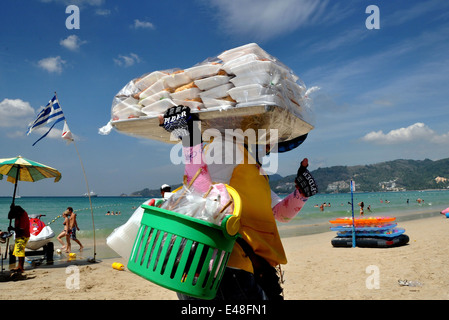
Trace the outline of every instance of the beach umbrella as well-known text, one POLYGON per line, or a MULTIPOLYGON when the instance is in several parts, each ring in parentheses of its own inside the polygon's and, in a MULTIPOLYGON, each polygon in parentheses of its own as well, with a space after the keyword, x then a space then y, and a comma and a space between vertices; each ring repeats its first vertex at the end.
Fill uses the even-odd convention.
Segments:
POLYGON ((10 158, 0 159, 0 180, 3 179, 3 175, 8 176, 7 181, 14 183, 14 189, 12 205, 14 205, 18 181, 25 181, 34 182, 46 178, 55 178, 54 182, 58 182, 61 178, 61 174, 58 170, 37 162, 19 156, 14 158, 10 158))
MULTIPOLYGON (((2 180, 4 175, 8 176, 7 181, 14 183, 13 201, 12 199, 11 209, 14 207, 17 187, 18 181, 25 181, 34 182, 46 178, 55 178, 54 182, 58 182, 61 178, 61 174, 58 170, 37 162, 19 156, 14 158, 10 158, 0 159, 0 180, 2 180)), ((11 211, 8 215, 9 221, 10 219, 9 225, 11 228, 12 216, 11 218, 11 211)), ((7 257, 7 250, 4 257, 2 255, 2 262, 7 257)), ((9 238, 8 236, 7 248, 9 244, 9 238)))

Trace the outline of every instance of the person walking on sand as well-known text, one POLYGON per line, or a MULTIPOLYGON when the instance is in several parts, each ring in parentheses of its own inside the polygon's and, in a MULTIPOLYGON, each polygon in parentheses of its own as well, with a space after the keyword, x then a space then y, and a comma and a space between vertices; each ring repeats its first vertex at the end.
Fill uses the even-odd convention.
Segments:
POLYGON ((62 216, 64 219, 63 225, 64 227, 63 231, 58 235, 57 239, 60 243, 62 247, 60 248, 65 250, 66 246, 63 241, 62 238, 66 236, 69 223, 68 217, 67 210, 63 212, 62 216))
POLYGON ((84 247, 83 246, 76 236, 76 231, 80 230, 77 223, 76 215, 73 211, 73 207, 68 207, 67 209, 69 216, 69 227, 68 232, 66 236, 67 242, 67 252, 71 252, 71 240, 73 240, 78 244, 80 248, 79 251, 82 251, 84 247))

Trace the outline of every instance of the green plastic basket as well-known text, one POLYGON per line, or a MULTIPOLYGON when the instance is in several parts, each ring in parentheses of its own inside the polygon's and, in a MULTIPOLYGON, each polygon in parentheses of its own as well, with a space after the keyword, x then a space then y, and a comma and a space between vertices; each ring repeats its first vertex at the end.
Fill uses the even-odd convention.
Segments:
POLYGON ((236 201, 234 194, 234 215, 227 216, 220 226, 160 208, 142 205, 145 211, 141 221, 141 225, 135 240, 133 248, 127 265, 129 270, 154 283, 171 290, 202 299, 214 299, 230 255, 238 235, 234 230, 238 230, 240 209, 240 201, 236 201))

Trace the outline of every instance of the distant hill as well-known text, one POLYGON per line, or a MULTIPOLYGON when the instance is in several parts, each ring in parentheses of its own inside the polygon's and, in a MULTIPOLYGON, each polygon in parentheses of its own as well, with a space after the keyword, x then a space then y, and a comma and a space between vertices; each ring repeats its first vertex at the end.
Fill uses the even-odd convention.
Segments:
MULTIPOLYGON (((320 193, 325 193, 350 192, 349 184, 351 179, 355 180, 356 191, 361 192, 397 191, 406 190, 414 190, 437 189, 449 188, 449 158, 433 161, 428 159, 422 160, 407 160, 401 159, 369 165, 345 166, 336 166, 324 168, 319 168, 311 172, 317 183, 320 193)), ((295 189, 294 180, 296 173, 285 177, 276 174, 270 177, 270 185, 273 191, 277 193, 290 193, 295 189)), ((145 189, 131 193, 130 196, 159 197, 161 192, 157 189, 153 190, 145 189)), ((175 189, 180 185, 172 187, 175 189)))
MULTIPOLYGON (((349 192, 350 188, 349 184, 351 179, 355 181, 356 191, 374 192, 385 191, 417 190, 449 188, 449 158, 445 159, 434 161, 428 159, 422 160, 396 160, 369 165, 347 166, 336 166, 325 168, 320 168, 311 172, 317 183, 320 193, 345 192, 349 192)), ((294 188, 294 179, 295 175, 290 175, 280 180, 269 183, 273 190, 279 193, 290 193, 294 188)))
MULTIPOLYGON (((155 189, 151 190, 148 188, 144 188, 143 190, 132 192, 129 196, 133 197, 134 196, 140 196, 148 198, 160 198, 161 196, 161 194, 160 189, 155 189)), ((170 189, 174 190, 181 186, 181 184, 177 184, 179 185, 174 185, 170 186, 173 187, 170 189)))

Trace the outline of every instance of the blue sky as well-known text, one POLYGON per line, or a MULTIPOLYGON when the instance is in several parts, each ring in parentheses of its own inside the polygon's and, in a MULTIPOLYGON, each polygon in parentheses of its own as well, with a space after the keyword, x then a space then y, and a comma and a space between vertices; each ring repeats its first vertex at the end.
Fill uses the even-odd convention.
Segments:
MULTIPOLYGON (((51 134, 33 147, 32 143, 41 136, 37 133, 25 136, 27 126, 56 91, 71 130, 76 136, 77 146, 86 171, 90 188, 101 195, 117 195, 147 188, 157 188, 164 183, 180 183, 183 167, 171 164, 169 156, 171 145, 127 136, 115 131, 107 136, 98 135, 98 129, 109 121, 113 96, 129 81, 145 73, 172 68, 188 68, 227 49, 254 42, 291 68, 308 87, 317 86, 322 88, 313 94, 314 129, 301 147, 279 156, 279 175, 294 174, 302 157, 309 157, 310 169, 339 165, 369 164, 401 158, 418 160, 428 158, 435 160, 449 157, 449 89, 449 2, 440 0, 412 1, 347 0, 343 1, 309 0, 230 0, 155 1, 62 0, 21 1, 4 0, 0 15, 0 159, 19 155, 57 168, 63 174, 59 183, 47 179, 36 183, 20 182, 20 194, 25 195, 81 195, 87 191, 79 159, 73 145, 66 145, 60 137, 62 124, 56 125, 51 134), (67 5, 77 5, 80 10, 80 29, 66 29, 67 5), (380 29, 367 29, 365 22, 369 15, 365 9, 370 5, 378 6, 380 14, 380 29)), ((0 184, 0 197, 12 194, 12 185, 4 179, 0 184)))

